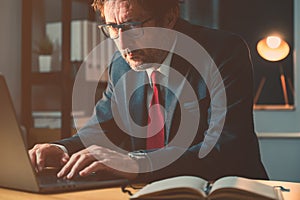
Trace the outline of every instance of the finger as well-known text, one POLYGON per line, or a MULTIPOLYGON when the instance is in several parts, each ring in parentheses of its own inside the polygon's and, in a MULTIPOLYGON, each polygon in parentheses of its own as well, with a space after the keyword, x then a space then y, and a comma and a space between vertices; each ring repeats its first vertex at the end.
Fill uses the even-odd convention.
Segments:
POLYGON ((108 167, 104 164, 102 163, 106 162, 106 159, 102 161, 96 161, 79 172, 79 175, 82 176, 86 176, 98 171, 108 170, 108 167))
POLYGON ((71 156, 71 157, 62 168, 58 173, 57 176, 59 178, 66 176, 66 173, 67 175, 70 171, 72 167, 77 161, 79 159, 80 155, 81 154, 77 153, 71 156))
POLYGON ((85 155, 81 155, 79 159, 77 161, 73 166, 70 172, 67 176, 68 179, 70 179, 74 177, 74 176, 78 174, 78 172, 84 168, 88 165, 95 160, 92 156, 88 154, 83 154, 85 155))
POLYGON ((36 158, 36 162, 38 171, 42 171, 45 165, 45 156, 44 151, 40 150, 42 149, 37 149, 35 153, 36 158))
POLYGON ((64 166, 57 175, 59 178, 62 177, 63 177, 70 173, 70 172, 72 168, 81 156, 82 154, 86 154, 87 151, 86 150, 82 150, 82 151, 76 153, 71 156, 71 159, 66 153, 64 156, 62 160, 62 162, 65 162, 65 165, 64 166))
POLYGON ((63 166, 68 162, 70 158, 69 158, 68 154, 64 153, 60 163, 61 165, 62 166, 63 166))
POLYGON ((31 163, 37 173, 38 169, 37 171, 36 158, 36 151, 35 153, 36 150, 35 149, 31 149, 31 151, 30 149, 28 153, 30 158, 31 163))

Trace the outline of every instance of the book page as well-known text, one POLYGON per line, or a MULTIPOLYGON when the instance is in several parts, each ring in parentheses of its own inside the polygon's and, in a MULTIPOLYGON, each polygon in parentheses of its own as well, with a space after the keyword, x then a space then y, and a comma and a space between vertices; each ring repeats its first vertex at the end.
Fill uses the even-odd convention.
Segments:
POLYGON ((221 192, 225 194, 227 190, 229 196, 231 192, 233 197, 235 194, 239 196, 243 196, 246 197, 242 199, 246 199, 247 195, 251 197, 256 196, 257 199, 260 195, 262 198, 260 199, 274 199, 274 200, 278 199, 276 194, 274 188, 265 184, 257 182, 257 181, 245 178, 239 177, 225 177, 216 181, 213 185, 210 192, 211 196, 215 195, 219 192, 221 192))
POLYGON ((136 199, 141 198, 146 199, 147 197, 151 197, 151 199, 160 199, 164 196, 164 199, 171 198, 169 199, 173 198, 179 194, 183 195, 187 198, 182 198, 185 199, 194 199, 198 198, 199 199, 206 196, 204 189, 206 188, 207 182, 207 181, 198 177, 188 176, 179 176, 181 177, 176 177, 157 181, 147 185, 139 191, 133 195, 130 199, 136 199))

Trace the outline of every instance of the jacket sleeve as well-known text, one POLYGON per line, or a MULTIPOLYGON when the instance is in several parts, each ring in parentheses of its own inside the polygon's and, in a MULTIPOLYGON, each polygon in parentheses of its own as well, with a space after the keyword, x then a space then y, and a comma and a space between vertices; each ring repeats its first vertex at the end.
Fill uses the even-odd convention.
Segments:
POLYGON ((112 82, 110 76, 111 72, 112 64, 108 68, 109 77, 108 82, 106 89, 103 93, 102 97, 97 103, 95 107, 95 113, 84 126, 84 127, 79 130, 74 136, 54 142, 54 143, 59 144, 65 146, 68 151, 69 155, 71 155, 76 152, 81 150, 93 144, 104 145, 106 137, 103 137, 110 131, 115 131, 110 129, 109 131, 110 127, 115 127, 113 123, 114 123, 112 117, 111 104, 113 100, 113 95, 112 82))

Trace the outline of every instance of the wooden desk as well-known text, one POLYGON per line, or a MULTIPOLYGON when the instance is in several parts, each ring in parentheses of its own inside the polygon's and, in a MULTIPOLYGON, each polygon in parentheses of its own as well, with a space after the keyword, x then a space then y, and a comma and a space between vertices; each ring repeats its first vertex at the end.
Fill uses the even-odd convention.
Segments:
MULTIPOLYGON (((0 200, 129 200, 129 195, 122 193, 120 188, 103 189, 95 190, 89 190, 76 192, 72 192, 56 194, 37 194, 31 193, 12 190, 0 188, 0 200)), ((273 186, 282 186, 290 190, 290 192, 282 192, 284 200, 300 200, 300 183, 287 182, 277 181, 259 181, 262 183, 267 184, 273 186)))
POLYGON ((260 180, 260 182, 271 186, 283 186, 285 188, 290 190, 290 192, 282 192, 284 200, 299 200, 300 198, 300 183, 291 182, 277 181, 264 181, 260 180))
POLYGON ((0 200, 127 200, 129 199, 129 195, 122 193, 121 189, 119 188, 104 189, 94 190, 90 190, 74 192, 70 192, 57 194, 38 194, 19 191, 0 188, 0 200))

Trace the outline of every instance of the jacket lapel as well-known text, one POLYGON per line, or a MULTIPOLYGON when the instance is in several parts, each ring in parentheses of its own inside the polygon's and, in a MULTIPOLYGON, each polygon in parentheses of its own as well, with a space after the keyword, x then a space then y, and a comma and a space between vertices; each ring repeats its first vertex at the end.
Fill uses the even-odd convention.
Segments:
POLYGON ((136 136, 138 137, 133 137, 131 138, 132 142, 132 149, 139 150, 139 149, 143 149, 145 146, 145 139, 142 137, 146 137, 147 132, 141 130, 147 126, 148 117, 147 104, 147 89, 149 82, 146 72, 135 72, 133 73, 137 73, 136 80, 130 78, 126 81, 130 84, 134 82, 138 84, 138 86, 132 95, 128 102, 127 108, 129 108, 129 116, 126 117, 129 119, 131 118, 129 125, 130 123, 130 129, 131 133, 139 134, 136 136))
POLYGON ((177 108, 179 102, 177 101, 179 100, 183 90, 185 87, 187 83, 188 85, 187 79, 188 73, 189 75, 190 68, 189 64, 186 62, 181 58, 175 54, 174 54, 172 59, 170 72, 169 76, 168 87, 166 90, 165 99, 165 111, 166 109, 165 117, 166 115, 165 120, 166 140, 168 143, 170 136, 170 131, 174 117, 176 108, 177 108))

